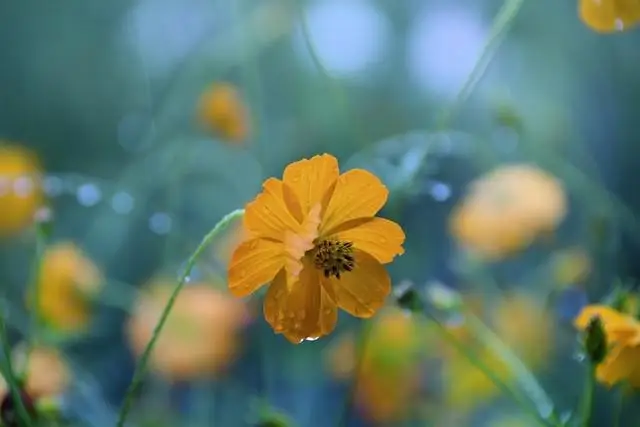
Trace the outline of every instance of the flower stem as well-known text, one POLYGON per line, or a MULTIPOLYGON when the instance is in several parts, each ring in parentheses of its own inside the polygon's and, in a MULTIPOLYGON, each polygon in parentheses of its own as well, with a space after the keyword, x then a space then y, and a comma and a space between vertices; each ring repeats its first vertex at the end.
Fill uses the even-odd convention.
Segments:
POLYGON ((535 408, 531 404, 528 399, 517 390, 511 387, 494 373, 481 359, 474 350, 460 342, 438 318, 428 313, 427 315, 434 323, 438 328, 442 337, 446 339, 459 353, 466 357, 469 361, 492 381, 505 395, 509 396, 526 412, 533 418, 537 420, 540 425, 550 427, 557 427, 559 424, 548 419, 535 408))
POLYGON ((370 319, 369 321, 365 321, 358 340, 356 351, 356 363, 354 367, 352 381, 346 397, 346 400, 337 425, 339 427, 347 427, 349 424, 349 420, 354 404, 358 390, 358 385, 362 369, 366 355, 366 349, 369 339, 372 326, 370 319))
POLYGON ((244 210, 240 209, 232 212, 223 217, 204 238, 189 258, 183 271, 155 327, 151 338, 144 350, 134 372, 132 380, 124 398, 124 402, 120 410, 116 426, 123 427, 132 405, 133 401, 133 397, 145 374, 151 353, 167 320, 173 306, 179 294, 198 259, 214 240, 223 231, 236 219, 244 214, 244 210))
MULTIPOLYGON (((21 395, 21 385, 14 371, 12 360, 11 347, 8 339, 4 317, 0 314, 0 345, 2 348, 2 358, 4 359, 0 365, 0 373, 7 383, 11 397, 15 403, 18 417, 18 422, 20 427, 29 427, 32 425, 31 418, 27 410, 21 395)), ((6 396, 0 396, 0 399, 4 399, 6 396)), ((26 364, 28 365, 28 359, 26 364)))
POLYGON ((469 324, 475 335, 498 355, 518 380, 522 388, 535 404, 540 414, 550 413, 552 419, 557 419, 554 409, 553 403, 545 391, 531 372, 504 342, 476 316, 471 313, 466 313, 465 316, 468 320, 469 324))
POLYGON ((582 401, 582 423, 583 427, 590 427, 591 423, 591 419, 593 403, 593 397, 595 389, 595 375, 596 371, 593 365, 589 364, 587 371, 586 381, 582 401))

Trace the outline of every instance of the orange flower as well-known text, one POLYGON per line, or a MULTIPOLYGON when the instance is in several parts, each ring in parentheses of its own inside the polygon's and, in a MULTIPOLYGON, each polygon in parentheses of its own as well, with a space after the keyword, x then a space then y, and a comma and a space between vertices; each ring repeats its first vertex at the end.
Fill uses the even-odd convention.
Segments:
POLYGON ((200 122, 204 126, 220 135, 220 137, 226 140, 237 143, 241 143, 248 137, 249 131, 249 118, 245 107, 237 90, 233 85, 226 83, 216 83, 207 88, 201 97, 198 108, 198 114, 200 122))
MULTIPOLYGON (((29 351, 27 361, 26 346, 17 346, 12 355, 16 369, 26 371, 27 379, 25 386, 25 390, 32 398, 42 398, 55 397, 64 391, 69 383, 71 374, 68 366, 58 351, 54 348, 42 347, 36 347, 29 351)), ((5 395, 7 386, 5 382, 0 377, 0 397, 5 395)))
POLYGON ((7 236, 23 229, 32 223, 36 212, 43 204, 43 193, 39 178, 40 166, 34 154, 22 147, 4 145, 0 142, 0 235, 7 236))
POLYGON ((626 30, 636 26, 640 21, 640 0, 580 0, 579 5, 579 11, 580 17, 585 24, 595 31, 602 33, 608 33, 626 30))
POLYGON ((420 369, 430 343, 424 336, 431 337, 426 324, 414 316, 409 316, 397 308, 389 308, 383 310, 376 319, 367 335, 365 351, 361 362, 357 364, 356 345, 353 334, 345 335, 328 353, 328 359, 332 375, 338 379, 346 379, 352 376, 357 368, 357 378, 356 401, 367 417, 374 421, 381 422, 399 421, 416 401, 422 380, 420 369))
POLYGON ((461 244, 477 254, 488 259, 498 260, 525 248, 537 237, 554 230, 566 214, 566 198, 562 185, 553 177, 533 166, 524 164, 500 167, 474 182, 460 205, 454 210, 450 222, 452 234, 461 244))
POLYGON ((597 377, 599 381, 610 387, 626 379, 633 388, 640 388, 640 322, 633 317, 619 312, 609 307, 600 305, 585 306, 574 322, 575 326, 579 329, 584 331, 592 317, 599 316, 603 323, 609 346, 609 350, 604 362, 597 367, 597 377))
MULTIPOLYGON (((239 332, 247 319, 248 313, 245 306, 240 302, 214 289, 210 283, 193 283, 184 288, 179 294, 151 357, 151 364, 154 369, 170 380, 190 380, 206 374, 215 374, 223 371, 237 353, 240 342, 239 332)), ((171 282, 157 279, 150 290, 142 294, 127 327, 127 333, 130 344, 135 354, 139 357, 153 334, 154 329, 171 294, 174 286, 171 282)))
POLYGON ((355 169, 339 175, 338 161, 332 155, 324 154, 290 164, 284 171, 283 180, 270 178, 263 185, 263 192, 247 205, 243 222, 250 238, 237 247, 232 257, 228 273, 230 290, 235 296, 244 297, 254 292, 266 283, 271 282, 264 303, 264 316, 276 333, 280 333, 293 343, 330 334, 336 324, 338 306, 355 317, 368 318, 381 308, 391 288, 389 275, 383 265, 392 261, 395 256, 403 253, 404 232, 397 224, 386 219, 374 217, 387 200, 388 191, 378 178, 363 169, 355 169))
MULTIPOLYGON (((97 294, 103 281, 98 269, 92 261, 86 257, 76 245, 70 242, 64 242, 50 246, 46 251, 43 257, 39 275, 37 291, 38 313, 49 327, 64 332, 73 332, 81 330, 86 327, 90 319, 91 307, 90 297, 97 294)), ((29 305, 32 299, 28 296, 29 305)))

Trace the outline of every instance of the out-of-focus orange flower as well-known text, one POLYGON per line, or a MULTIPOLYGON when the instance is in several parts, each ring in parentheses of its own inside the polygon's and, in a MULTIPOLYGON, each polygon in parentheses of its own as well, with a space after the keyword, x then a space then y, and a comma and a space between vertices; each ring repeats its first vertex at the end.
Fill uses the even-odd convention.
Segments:
POLYGON ((567 204, 565 192, 560 182, 545 172, 533 166, 524 164, 518 164, 500 167, 472 183, 465 197, 452 214, 450 221, 450 228, 457 241, 481 257, 492 260, 499 260, 528 246, 536 237, 554 231, 566 214, 567 204))
POLYGON ((249 237, 233 253, 228 272, 229 288, 235 296, 244 297, 254 292, 265 284, 271 281, 264 304, 264 316, 276 333, 282 334, 293 343, 298 343, 307 338, 328 335, 336 327, 338 306, 355 317, 368 318, 382 307, 391 289, 390 278, 383 265, 392 261, 395 256, 403 253, 404 232, 397 224, 386 219, 374 217, 386 202, 388 191, 378 178, 363 169, 354 169, 340 175, 336 157, 324 154, 290 164, 285 169, 282 181, 271 177, 263 185, 263 192, 245 207, 244 225, 249 237))
POLYGON ((579 0, 579 13, 580 17, 585 24, 593 30, 600 33, 608 33, 626 30, 637 26, 640 21, 640 0, 579 0))
POLYGON ((198 110, 198 115, 200 123, 210 130, 216 133, 225 140, 236 143, 241 143, 246 140, 250 132, 249 117, 246 106, 243 102, 239 93, 235 86, 228 83, 219 83, 213 84, 205 90, 200 99, 198 110))
POLYGON ((640 321, 629 315, 617 311, 608 306, 600 305, 589 305, 584 308, 574 321, 575 326, 580 330, 584 331, 592 318, 597 315, 602 321, 609 346, 609 351, 604 361, 597 368, 597 379, 602 383, 610 387, 622 381, 627 381, 633 388, 640 388, 640 321))
POLYGON ((428 338, 431 334, 426 324, 414 316, 409 316, 397 308, 389 308, 382 311, 371 326, 366 339, 365 349, 361 362, 357 361, 355 338, 350 334, 343 337, 331 348, 328 354, 329 369, 334 378, 345 379, 352 377, 357 370, 356 401, 366 416, 375 422, 388 422, 401 420, 416 401, 422 381, 421 369, 429 343, 428 338))
MULTIPOLYGON (((102 277, 96 265, 82 253, 76 245, 70 242, 63 242, 48 247, 44 254, 39 272, 37 288, 37 312, 44 322, 53 329, 62 332, 76 332, 85 328, 89 323, 91 311, 91 299, 99 292, 102 282, 102 277)), ((31 295, 28 295, 28 303, 31 307, 31 295)))
MULTIPOLYGON (((243 303, 216 290, 210 283, 193 283, 184 288, 178 296, 163 330, 151 356, 151 365, 158 373, 171 380, 191 380, 204 375, 214 375, 224 370, 238 352, 240 343, 240 333, 248 318, 248 312, 243 303)), ((140 356, 148 343, 173 290, 172 281, 157 279, 148 290, 141 294, 133 314, 128 323, 127 332, 130 345, 136 355, 140 356)))
MULTIPOLYGON (((510 294, 499 300, 498 306, 492 307, 491 325, 495 332, 506 345, 513 350, 530 369, 537 369, 545 365, 552 349, 554 328, 552 320, 546 316, 543 309, 530 297, 523 294, 510 294)), ((462 413, 467 413, 478 405, 496 397, 500 393, 493 381, 463 355, 453 349, 448 349, 446 353, 444 382, 446 399, 449 405, 462 413)), ((463 323, 451 326, 451 331, 457 338, 473 348, 482 362, 503 382, 513 381, 512 374, 505 363, 498 357, 493 349, 477 341, 472 335, 467 325, 463 323)))
POLYGON ((22 147, 9 145, 2 145, 2 140, 0 143, 0 236, 7 236, 20 231, 31 224, 38 209, 42 206, 44 197, 40 179, 41 168, 35 154, 22 147))
POLYGON ((553 276, 557 285, 562 286, 567 286, 579 284, 588 278, 591 271, 591 260, 589 254, 582 248, 576 247, 558 251, 552 256, 553 270, 553 276))
MULTIPOLYGON (((61 354, 55 348, 43 347, 36 347, 27 353, 27 346, 18 346, 11 355, 14 360, 15 369, 26 372, 27 380, 25 386, 25 390, 30 397, 35 398, 43 398, 54 397, 64 392, 70 381, 71 374, 69 369, 61 354)), ((7 391, 7 386, 4 380, 0 377, 0 396, 4 396, 7 391)))

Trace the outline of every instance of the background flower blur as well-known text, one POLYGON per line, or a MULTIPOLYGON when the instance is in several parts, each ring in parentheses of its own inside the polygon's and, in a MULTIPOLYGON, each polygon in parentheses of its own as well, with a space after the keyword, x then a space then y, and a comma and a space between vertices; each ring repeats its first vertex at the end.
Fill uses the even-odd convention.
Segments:
MULTIPOLYGON (((266 177, 281 177, 286 164, 324 152, 338 157, 342 171, 361 167, 379 176, 391 193, 381 215, 400 224, 406 233, 405 253, 387 266, 395 288, 415 291, 449 334, 459 340, 509 388, 527 385, 545 389, 560 419, 570 419, 587 385, 574 320, 585 306, 602 301, 630 318, 639 314, 634 282, 640 279, 640 200, 635 185, 639 160, 640 44, 640 4, 618 0, 269 0, 165 0, 22 2, 0 2, 0 293, 1 365, 25 374, 24 391, 64 421, 61 425, 114 427, 135 368, 186 263, 201 239, 221 218, 254 198, 266 177), (515 374, 505 361, 505 347, 523 366, 515 374)), ((358 427, 362 426, 527 427, 540 424, 443 336, 435 323, 391 298, 370 321, 341 314, 334 333, 296 346, 270 328, 262 314, 262 292, 245 299, 232 298, 225 283, 231 253, 246 237, 240 221, 230 224, 197 261, 149 358, 149 369, 133 398, 130 426, 247 426, 358 427)), ((591 426, 611 426, 612 414, 620 412, 620 427, 640 424, 640 406, 632 388, 597 386, 591 426)), ((640 324, 615 319, 636 333, 624 341, 626 354, 640 354, 640 324)), ((637 377, 640 361, 626 363, 615 361, 637 377)), ((7 398, 8 382, 1 382, 0 401, 7 398)))

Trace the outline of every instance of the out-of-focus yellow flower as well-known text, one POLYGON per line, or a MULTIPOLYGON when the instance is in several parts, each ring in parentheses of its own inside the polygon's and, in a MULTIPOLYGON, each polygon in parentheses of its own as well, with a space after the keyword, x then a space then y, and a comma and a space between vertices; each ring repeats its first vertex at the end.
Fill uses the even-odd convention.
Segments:
MULTIPOLYGON (((216 290, 210 283, 193 283, 183 289, 178 296, 163 330, 151 356, 151 366, 159 373, 170 380, 191 380, 204 375, 214 375, 224 370, 232 361, 239 350, 241 330, 248 320, 249 313, 243 303, 216 290)), ((153 282, 148 290, 142 293, 127 327, 127 334, 130 345, 134 353, 139 357, 149 341, 172 292, 175 285, 171 281, 159 279, 153 282)))
POLYGON ((222 138, 227 141, 237 143, 242 143, 248 138, 250 130, 249 117, 246 106, 243 102, 239 93, 235 86, 228 83, 219 83, 213 84, 205 90, 200 99, 198 110, 198 115, 200 123, 208 129, 218 134, 222 138))
POLYGON ((633 388, 640 388, 640 322, 633 317, 602 305, 589 305, 584 308, 575 320, 574 325, 581 330, 585 330, 591 319, 595 316, 599 316, 603 324, 609 346, 609 350, 604 362, 597 366, 597 379, 602 383, 610 387, 622 381, 627 381, 633 388))
POLYGON ((0 236, 7 236, 20 231, 31 224, 38 209, 42 206, 44 197, 40 177, 41 169, 35 154, 22 147, 10 145, 3 145, 0 140, 0 236))
MULTIPOLYGON (((30 350, 27 357, 27 345, 17 346, 12 355, 14 362, 15 368, 20 371, 24 371, 27 376, 27 380, 25 384, 25 390, 29 396, 35 399, 42 398, 54 397, 64 392, 70 381, 71 374, 69 369, 61 354, 55 348, 43 347, 36 347, 30 350)), ((7 384, 0 376, 0 396, 4 396, 7 391, 7 384)))
POLYGON ((424 379, 421 369, 429 342, 425 338, 431 336, 426 324, 414 316, 409 316, 397 308, 388 308, 380 312, 372 325, 366 339, 366 345, 362 360, 358 365, 355 338, 350 334, 343 337, 330 349, 328 356, 329 368, 333 378, 344 379, 351 377, 357 369, 357 380, 356 400, 364 415, 376 422, 390 422, 400 420, 417 401, 419 387, 424 379))
MULTIPOLYGON (((514 351, 530 369, 538 369, 546 364, 553 345, 553 321, 545 315, 544 310, 531 297, 521 294, 511 294, 499 300, 498 306, 492 307, 491 325, 504 344, 514 351)), ((449 405, 463 413, 473 410, 476 406, 494 398, 499 394, 499 390, 490 378, 474 365, 463 355, 453 349, 449 349, 446 354, 444 382, 446 399, 449 405)), ((513 380, 512 374, 504 362, 496 355, 494 350, 479 342, 472 336, 464 322, 458 325, 452 326, 451 330, 458 339, 464 342, 477 352, 479 358, 498 378, 507 383, 513 380)))
MULTIPOLYGON (((96 265, 82 253, 80 249, 72 242, 63 242, 48 247, 44 254, 38 276, 37 292, 38 314, 45 323, 53 329, 62 332, 77 332, 85 328, 89 323, 92 305, 91 299, 99 292, 102 282, 102 277, 96 265)), ((27 303, 31 306, 31 294, 27 303)))
POLYGON ((558 251, 552 256, 553 272, 553 276, 557 285, 562 286, 567 286, 579 284, 587 279, 591 271, 591 260, 589 254, 582 248, 577 247, 558 251))
POLYGON ((521 250, 528 246, 537 237, 554 231, 566 214, 567 204, 565 192, 560 182, 544 171, 531 165, 523 164, 515 164, 498 168, 472 183, 465 197, 452 214, 450 221, 450 228, 457 241, 481 257, 492 260, 498 260, 521 250))
POLYGON ((276 333, 282 334, 293 343, 298 343, 307 338, 317 338, 328 334, 336 327, 338 306, 355 317, 368 318, 382 307, 391 289, 390 278, 383 265, 392 261, 395 256, 403 253, 404 232, 395 222, 375 216, 387 200, 388 191, 378 178, 363 169, 354 169, 340 175, 336 157, 324 154, 290 164, 286 167, 282 180, 271 178, 264 183, 262 193, 246 206, 244 225, 249 237, 233 253, 228 272, 229 288, 235 296, 245 297, 271 281, 264 303, 264 316, 276 333))
POLYGON ((640 21, 640 0, 579 0, 579 15, 583 22, 594 31, 602 33, 608 33, 626 30, 637 26, 640 21))

